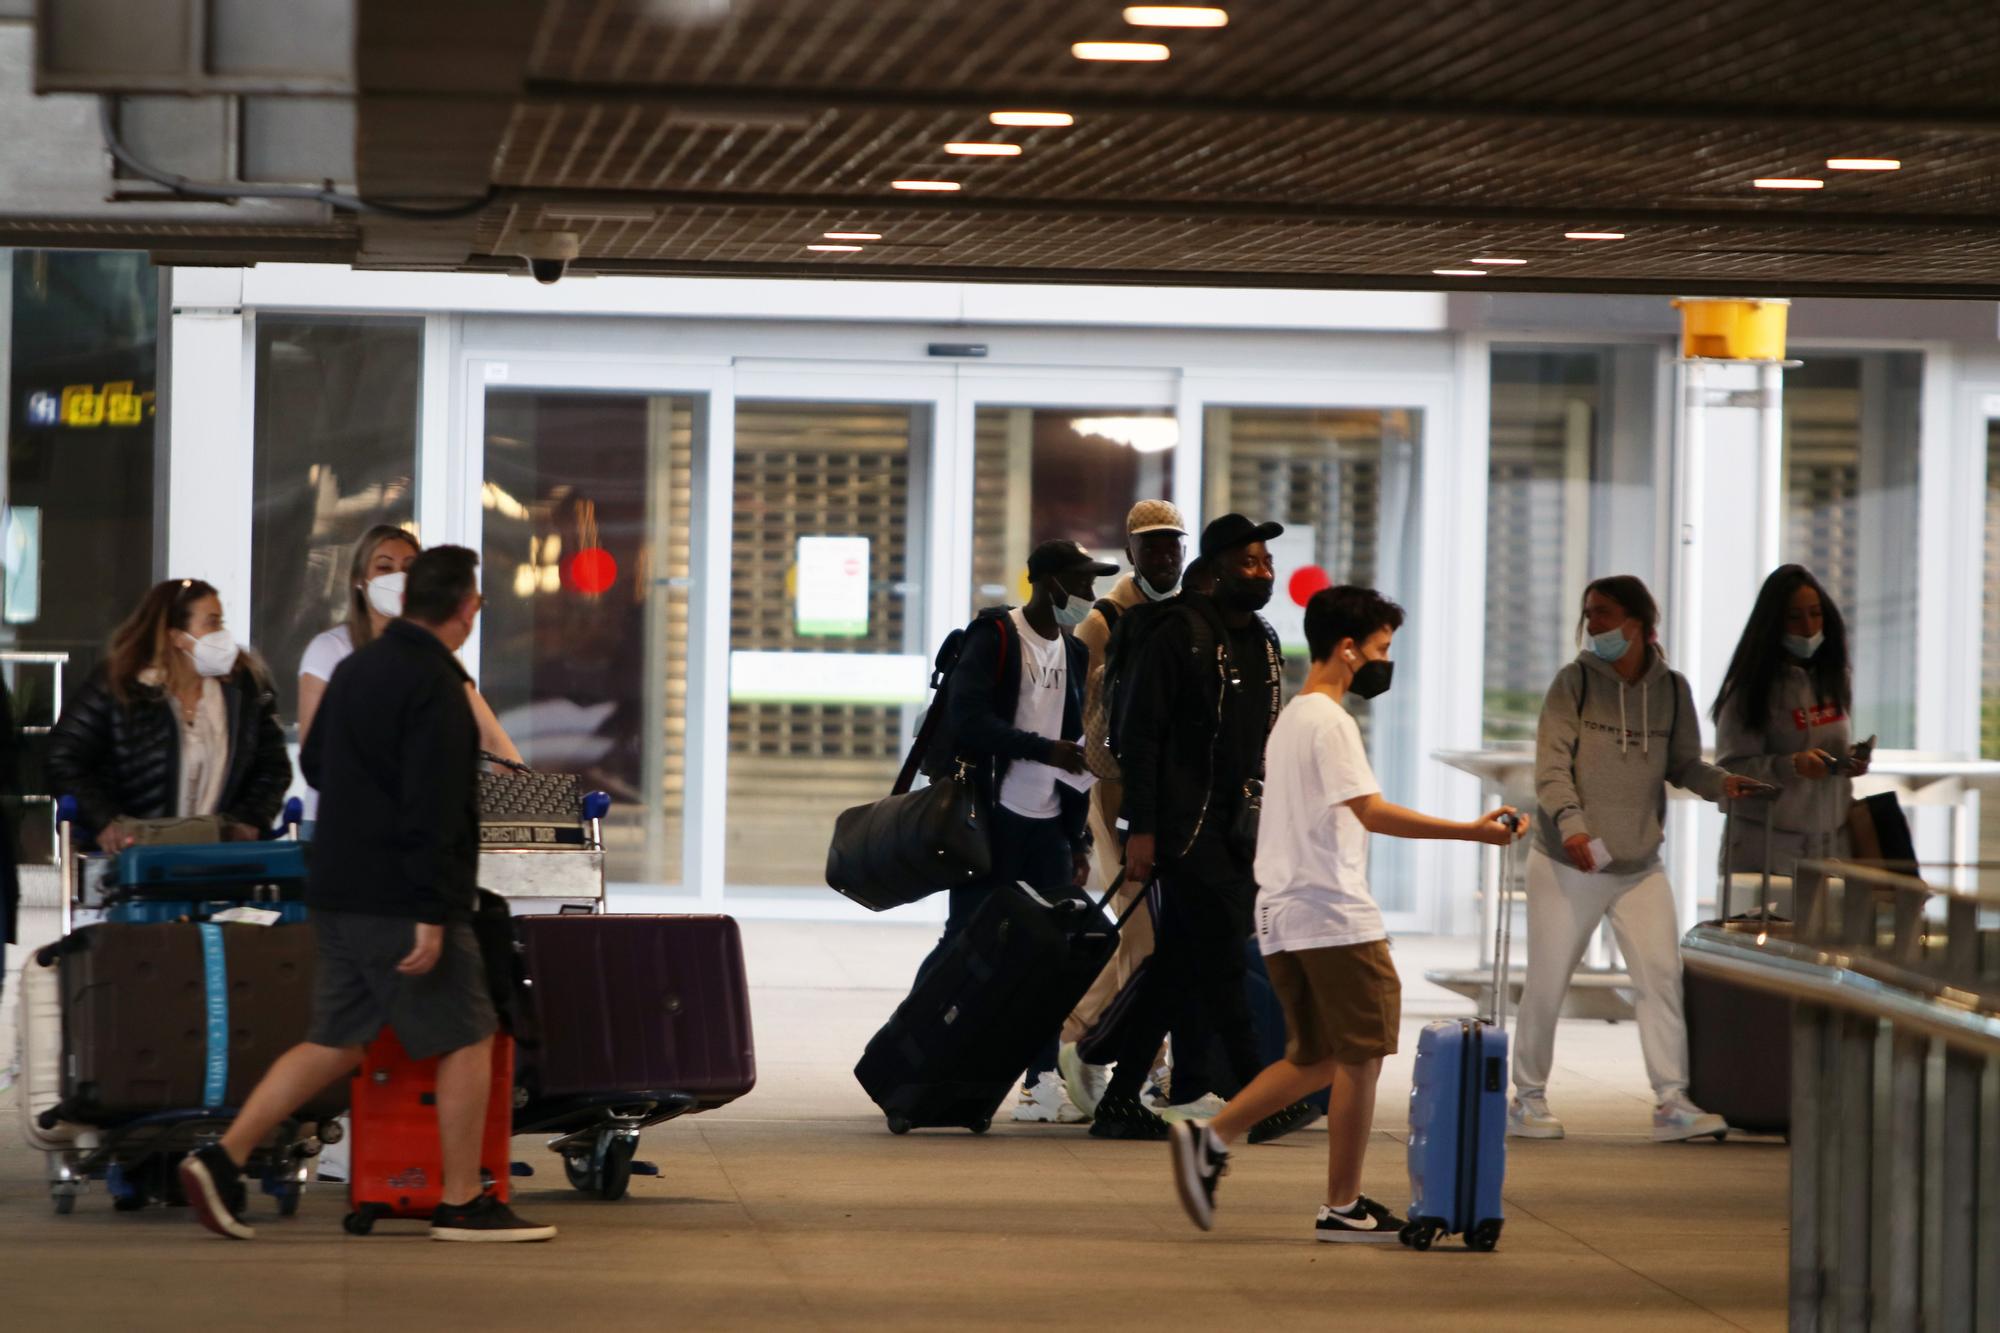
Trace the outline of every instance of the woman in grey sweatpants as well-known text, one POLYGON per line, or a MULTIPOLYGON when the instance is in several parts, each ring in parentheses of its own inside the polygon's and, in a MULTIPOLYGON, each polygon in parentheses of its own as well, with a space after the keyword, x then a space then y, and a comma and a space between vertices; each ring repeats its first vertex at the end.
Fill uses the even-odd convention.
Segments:
MULTIPOLYGON (((1853 800, 1851 778, 1867 772, 1867 758, 1854 756, 1849 716, 1852 692, 1846 629, 1837 606, 1808 569, 1794 563, 1775 570, 1764 583, 1713 706, 1720 764, 1780 789, 1762 816, 1770 821, 1770 865, 1765 866, 1766 833, 1758 817, 1732 821, 1732 843, 1724 849, 1725 865, 1737 873, 1768 870, 1773 877, 1789 881, 1800 858, 1846 856, 1848 812, 1853 800)), ((1773 889, 1774 904, 1789 916, 1789 887, 1773 889)))
POLYGON ((1576 967, 1602 919, 1609 916, 1634 985, 1641 1048, 1655 1095, 1653 1139, 1670 1142, 1726 1132, 1724 1121, 1695 1107, 1686 1096, 1688 1060, 1675 903, 1660 857, 1668 782, 1714 801, 1745 794, 1757 785, 1703 761, 1700 718, 1685 678, 1667 667, 1657 641, 1658 605, 1639 578, 1616 576, 1597 580, 1585 590, 1579 634, 1586 644, 1576 660, 1562 669, 1548 691, 1538 727, 1536 778, 1541 815, 1528 861, 1528 973, 1517 1028, 1509 1133, 1519 1137, 1562 1138, 1564 1129, 1545 1103, 1557 1018, 1576 967))

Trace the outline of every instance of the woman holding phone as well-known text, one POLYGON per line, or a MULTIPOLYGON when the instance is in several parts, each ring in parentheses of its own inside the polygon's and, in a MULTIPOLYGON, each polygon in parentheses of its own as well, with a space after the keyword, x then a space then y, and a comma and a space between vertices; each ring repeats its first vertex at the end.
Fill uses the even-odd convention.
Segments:
POLYGON ((1874 740, 1853 747, 1849 714, 1853 696, 1845 619, 1818 580, 1804 566, 1789 564, 1774 571, 1763 584, 1713 705, 1719 764, 1779 789, 1763 814, 1770 820, 1768 867, 1764 821, 1756 817, 1732 821, 1732 845, 1723 851, 1729 869, 1790 878, 1800 858, 1844 855, 1853 777, 1866 773, 1874 740))
POLYGON ((1658 606, 1645 584, 1634 576, 1598 578, 1585 589, 1578 632, 1584 649, 1554 678, 1538 726, 1536 778, 1540 815, 1528 861, 1528 958, 1514 1054, 1515 1098, 1509 1110, 1508 1133, 1519 1137, 1562 1138, 1565 1129, 1545 1102, 1556 1024, 1573 974, 1600 922, 1609 917, 1631 974, 1641 1047, 1656 1099, 1651 1136, 1657 1141, 1678 1141, 1727 1132, 1723 1120, 1696 1107, 1687 1097, 1688 1057, 1675 900, 1659 854, 1669 783, 1714 801, 1750 794, 1760 785, 1702 760, 1701 720, 1686 679, 1668 667, 1658 642, 1658 606))

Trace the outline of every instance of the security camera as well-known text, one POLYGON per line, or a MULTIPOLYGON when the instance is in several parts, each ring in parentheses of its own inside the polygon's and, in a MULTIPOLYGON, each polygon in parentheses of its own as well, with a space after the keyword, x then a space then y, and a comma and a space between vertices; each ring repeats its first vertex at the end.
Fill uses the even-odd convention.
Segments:
POLYGON ((515 233, 517 251, 527 263, 531 276, 544 286, 554 284, 564 276, 568 264, 579 255, 579 239, 575 232, 563 230, 524 230, 515 233))

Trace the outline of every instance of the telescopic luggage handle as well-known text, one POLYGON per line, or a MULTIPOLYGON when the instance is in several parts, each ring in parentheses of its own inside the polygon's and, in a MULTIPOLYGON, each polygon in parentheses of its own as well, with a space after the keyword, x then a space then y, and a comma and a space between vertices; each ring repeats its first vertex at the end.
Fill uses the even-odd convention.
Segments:
POLYGON ((1508 857, 1519 840, 1518 834, 1522 826, 1522 817, 1516 813, 1501 816, 1500 822, 1517 836, 1500 853, 1500 879, 1495 932, 1494 967, 1490 1024, 1501 1032, 1505 1031, 1511 974, 1510 960, 1512 908, 1508 870, 1508 857))
POLYGON ((1760 784, 1758 789, 1737 798, 1726 798, 1722 803, 1725 821, 1722 842, 1718 891, 1718 917, 1725 925, 1730 920, 1734 878, 1732 855, 1734 847, 1733 825, 1737 800, 1765 800, 1764 848, 1763 852, 1759 908, 1767 918, 1771 915, 1771 863, 1773 847, 1774 800, 1783 790, 1774 784, 1760 784))

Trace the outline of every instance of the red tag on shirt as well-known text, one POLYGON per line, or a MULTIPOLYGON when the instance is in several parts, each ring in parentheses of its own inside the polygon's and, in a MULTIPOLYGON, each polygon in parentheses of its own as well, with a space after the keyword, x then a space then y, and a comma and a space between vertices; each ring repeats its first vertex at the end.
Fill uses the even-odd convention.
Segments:
POLYGON ((1804 731, 1815 727, 1831 725, 1844 720, 1844 712, 1837 703, 1826 703, 1807 709, 1798 709, 1794 711, 1794 718, 1797 729, 1804 731))

